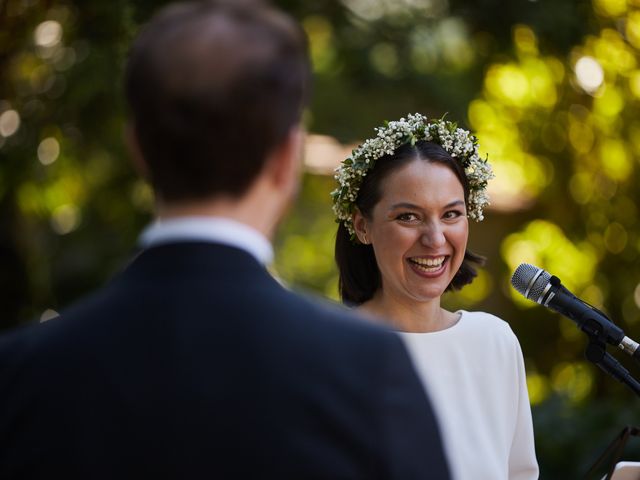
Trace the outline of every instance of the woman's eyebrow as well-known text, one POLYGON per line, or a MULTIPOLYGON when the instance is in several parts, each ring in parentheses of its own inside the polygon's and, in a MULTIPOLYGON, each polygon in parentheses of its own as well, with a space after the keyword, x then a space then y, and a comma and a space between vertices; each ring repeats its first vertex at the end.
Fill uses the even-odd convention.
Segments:
POLYGON ((389 210, 402 209, 415 209, 419 210, 422 208, 419 206, 411 203, 405 202, 400 202, 402 203, 393 204, 389 209, 389 210))
POLYGON ((446 210, 446 208, 450 208, 456 206, 464 206, 465 204, 466 203, 462 200, 456 200, 452 202, 451 202, 444 207, 446 210))
MULTIPOLYGON (((398 209, 408 209, 421 210, 422 208, 418 205, 407 202, 402 202, 391 205, 389 209, 390 211, 398 209)), ((460 205, 464 206, 465 204, 464 200, 454 200, 443 207, 445 209, 460 205)))

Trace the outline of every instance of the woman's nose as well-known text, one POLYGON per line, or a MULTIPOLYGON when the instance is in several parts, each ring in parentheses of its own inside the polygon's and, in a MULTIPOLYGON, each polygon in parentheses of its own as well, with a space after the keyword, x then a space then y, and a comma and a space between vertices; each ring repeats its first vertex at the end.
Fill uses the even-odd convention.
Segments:
POLYGON ((436 224, 431 224, 424 227, 420 241, 425 247, 434 248, 438 248, 444 245, 446 242, 444 231, 440 225, 436 224))

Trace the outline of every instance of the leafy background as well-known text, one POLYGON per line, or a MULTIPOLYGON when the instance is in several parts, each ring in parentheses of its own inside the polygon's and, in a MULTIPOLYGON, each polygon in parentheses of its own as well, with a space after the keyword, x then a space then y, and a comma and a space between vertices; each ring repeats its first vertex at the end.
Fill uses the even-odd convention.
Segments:
MULTIPOLYGON (((640 425, 639 410, 631 392, 584 361, 585 339, 572 323, 517 296, 508 285, 511 273, 520 262, 531 262, 559 276, 570 290, 608 313, 631 337, 640 338, 640 228, 638 224, 640 136, 640 0, 555 0, 282 0, 274 2, 301 22, 309 37, 315 73, 315 95, 305 119, 310 133, 302 193, 277 236, 274 271, 293 287, 336 299, 337 276, 332 254, 335 229, 329 202, 334 164, 384 119, 394 119, 413 111, 454 119, 477 132, 483 152, 488 154, 498 177, 491 186, 493 204, 484 223, 472 226, 470 247, 490 260, 475 283, 445 300, 448 307, 487 310, 507 319, 520 339, 526 361, 542 478, 572 478, 581 475, 624 425, 640 425)), ((165 1, 114 1, 0 0, 0 330, 47 318, 104 282, 125 263, 135 246, 138 233, 151 218, 153 195, 129 164, 122 143, 124 116, 121 75, 127 48, 138 27, 165 1)), ((640 439, 631 439, 625 458, 640 459, 640 439)), ((638 373, 638 365, 622 360, 632 373, 638 373)))

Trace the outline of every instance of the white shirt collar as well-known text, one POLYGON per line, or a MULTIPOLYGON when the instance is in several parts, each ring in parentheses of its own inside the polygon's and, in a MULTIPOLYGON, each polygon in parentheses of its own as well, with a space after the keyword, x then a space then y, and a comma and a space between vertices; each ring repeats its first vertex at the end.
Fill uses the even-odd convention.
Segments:
POLYGON ((192 216, 186 216, 167 219, 158 219, 144 230, 139 238, 139 242, 142 247, 148 247, 162 244, 189 241, 200 241, 223 244, 239 248, 248 252, 263 264, 270 264, 273 259, 273 249, 268 239, 261 233, 247 225, 231 219, 222 217, 192 216))

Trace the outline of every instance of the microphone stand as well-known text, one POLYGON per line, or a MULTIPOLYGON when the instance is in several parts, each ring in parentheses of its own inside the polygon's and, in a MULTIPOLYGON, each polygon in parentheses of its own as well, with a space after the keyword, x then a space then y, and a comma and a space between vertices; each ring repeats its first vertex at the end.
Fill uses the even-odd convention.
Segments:
POLYGON ((603 371, 622 383, 626 385, 640 398, 640 383, 612 356, 606 352, 606 344, 602 340, 595 336, 589 336, 589 342, 585 351, 585 358, 596 365, 603 371))
MULTIPOLYGON (((607 474, 604 478, 608 480, 611 478, 615 470, 616 465, 622 456, 623 454, 624 448, 630 436, 640 437, 640 429, 636 428, 637 427, 626 426, 610 444, 590 468, 583 478, 586 479, 592 478, 592 476, 603 463, 607 457, 612 456, 612 459, 609 464, 607 474)), ((603 478, 600 474, 595 478, 603 478)))
MULTIPOLYGON (((601 370, 627 386, 640 398, 640 383, 611 355, 606 350, 606 342, 607 334, 606 330, 597 319, 587 317, 581 328, 585 333, 589 340, 585 352, 585 357, 591 362, 598 366, 601 370)), ((589 470, 584 478, 590 478, 610 453, 615 451, 615 455, 611 461, 605 479, 608 480, 612 478, 615 468, 623 453, 624 447, 630 435, 638 436, 639 430, 635 427, 631 427, 627 426, 621 433, 609 446, 589 470)), ((633 358, 638 362, 637 352, 634 352, 633 358)))

